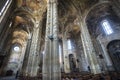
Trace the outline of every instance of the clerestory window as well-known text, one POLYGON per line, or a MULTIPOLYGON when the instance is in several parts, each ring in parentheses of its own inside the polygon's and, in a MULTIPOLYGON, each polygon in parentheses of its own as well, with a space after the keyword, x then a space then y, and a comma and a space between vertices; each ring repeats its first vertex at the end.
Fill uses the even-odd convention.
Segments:
POLYGON ((68 44, 68 49, 72 49, 72 47, 70 39, 69 38, 67 42, 68 44))
POLYGON ((113 31, 108 21, 107 20, 103 20, 102 22, 102 26, 106 34, 109 35, 113 33, 113 31))

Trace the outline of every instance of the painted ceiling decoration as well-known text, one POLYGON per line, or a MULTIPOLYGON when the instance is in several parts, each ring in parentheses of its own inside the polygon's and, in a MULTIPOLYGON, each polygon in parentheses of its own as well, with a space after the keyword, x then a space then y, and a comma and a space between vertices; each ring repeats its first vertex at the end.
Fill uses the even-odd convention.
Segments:
MULTIPOLYGON (((69 37, 67 38, 71 38, 76 35, 76 38, 79 33, 80 35, 80 30, 79 17, 78 15, 80 15, 85 12, 87 12, 85 11, 94 4, 95 4, 99 1, 97 0, 90 0, 92 1, 86 0, 58 0, 58 7, 59 23, 59 37, 61 40, 64 34, 65 34, 69 37)), ((13 25, 17 26, 16 28, 22 29, 26 31, 30 34, 32 32, 33 28, 34 25, 34 28, 36 24, 38 24, 41 20, 45 19, 46 19, 46 15, 45 17, 47 10, 46 11, 47 5, 47 1, 49 0, 17 0, 17 7, 18 7, 15 11, 16 14, 15 19, 15 24, 13 25)), ((87 20, 89 23, 89 18, 92 21, 96 21, 95 19, 103 13, 107 10, 109 6, 105 4, 102 5, 95 9, 89 13, 87 20), (90 14, 90 16, 95 15, 91 12, 94 12, 95 11, 100 14, 96 14, 95 17, 89 17, 90 14), (99 12, 98 9, 98 8, 99 8, 99 12), (102 8, 100 7, 102 6, 102 8)), ((44 20, 43 24, 46 24, 44 20)), ((44 41, 44 37, 41 38, 43 38, 42 40, 44 41)), ((107 13, 106 14, 107 16, 107 13)))

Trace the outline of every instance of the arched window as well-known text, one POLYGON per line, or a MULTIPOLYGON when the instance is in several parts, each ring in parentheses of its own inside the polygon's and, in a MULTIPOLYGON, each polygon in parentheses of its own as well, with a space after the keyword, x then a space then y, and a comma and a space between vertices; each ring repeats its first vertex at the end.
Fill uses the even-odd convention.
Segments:
POLYGON ((68 49, 72 49, 71 40, 69 38, 67 42, 68 44, 68 49))
POLYGON ((60 63, 62 63, 62 49, 60 44, 59 47, 59 58, 60 56, 59 60, 60 58, 60 63))
POLYGON ((109 35, 113 33, 113 31, 108 21, 107 20, 103 20, 102 22, 102 26, 106 34, 109 35))
POLYGON ((18 46, 16 46, 12 49, 15 49, 13 50, 17 52, 20 51, 20 47, 18 46))
POLYGON ((14 45, 13 43, 12 50, 15 52, 20 52, 21 50, 21 45, 16 43, 14 45))

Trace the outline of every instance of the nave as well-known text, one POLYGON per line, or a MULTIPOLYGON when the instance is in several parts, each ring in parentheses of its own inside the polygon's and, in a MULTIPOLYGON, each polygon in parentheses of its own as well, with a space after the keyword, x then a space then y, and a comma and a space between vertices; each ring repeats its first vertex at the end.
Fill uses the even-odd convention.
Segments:
POLYGON ((79 80, 119 80, 120 72, 120 14, 120 0, 63 0, 1 0, 0 7, 0 79, 7 80, 11 80, 15 79, 22 80, 68 80, 72 79, 74 80, 78 79, 79 80))

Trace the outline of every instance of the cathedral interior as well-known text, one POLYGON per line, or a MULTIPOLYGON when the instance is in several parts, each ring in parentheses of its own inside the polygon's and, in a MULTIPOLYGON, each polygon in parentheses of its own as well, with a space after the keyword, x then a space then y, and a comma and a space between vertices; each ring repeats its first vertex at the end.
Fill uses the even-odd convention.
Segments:
POLYGON ((0 0, 0 58, 0 80, 120 80, 120 0, 0 0), (101 79, 101 77, 104 78, 105 79, 101 79))

